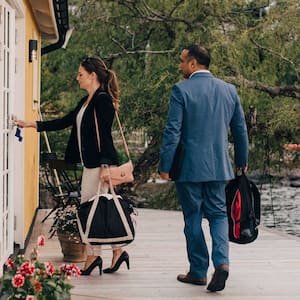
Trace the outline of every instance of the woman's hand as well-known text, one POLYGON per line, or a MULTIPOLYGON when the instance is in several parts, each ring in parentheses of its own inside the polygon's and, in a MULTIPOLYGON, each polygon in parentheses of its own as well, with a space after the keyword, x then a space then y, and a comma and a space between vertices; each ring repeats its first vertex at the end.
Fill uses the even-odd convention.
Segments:
POLYGON ((100 170, 100 175, 99 173, 100 181, 106 184, 109 184, 110 181, 108 180, 110 179, 109 176, 109 168, 108 170, 109 166, 107 165, 101 165, 100 170))
POLYGON ((22 120, 15 120, 14 122, 14 126, 15 125, 20 128, 37 128, 37 123, 35 122, 26 121, 22 120))

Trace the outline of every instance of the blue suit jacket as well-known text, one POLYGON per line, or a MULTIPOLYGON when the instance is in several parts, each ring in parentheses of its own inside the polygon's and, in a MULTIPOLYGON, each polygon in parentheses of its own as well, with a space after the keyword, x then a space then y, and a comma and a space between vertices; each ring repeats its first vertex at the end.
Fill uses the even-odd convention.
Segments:
POLYGON ((210 72, 200 72, 194 74, 188 79, 175 84, 172 89, 170 103, 168 119, 163 136, 163 140, 160 153, 160 158, 159 171, 169 173, 177 145, 180 141, 184 146, 185 150, 182 169, 178 181, 201 182, 230 180, 234 175, 229 155, 228 132, 230 127, 234 141, 234 161, 236 166, 243 167, 247 165, 248 153, 248 137, 244 114, 238 95, 234 86, 214 77, 210 72))

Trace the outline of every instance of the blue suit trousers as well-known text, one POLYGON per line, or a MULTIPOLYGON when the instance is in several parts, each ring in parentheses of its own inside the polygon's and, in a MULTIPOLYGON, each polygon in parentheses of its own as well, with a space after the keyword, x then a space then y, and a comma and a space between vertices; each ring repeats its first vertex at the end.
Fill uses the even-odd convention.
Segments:
POLYGON ((203 278, 207 277, 207 272, 209 265, 209 255, 207 246, 202 228, 202 221, 203 217, 208 219, 212 241, 212 252, 211 256, 215 269, 222 264, 229 264, 229 251, 228 228, 228 223, 226 209, 226 202, 225 191, 226 181, 212 181, 210 182, 175 182, 177 193, 183 212, 185 225, 184 230, 191 275, 196 278, 203 278))

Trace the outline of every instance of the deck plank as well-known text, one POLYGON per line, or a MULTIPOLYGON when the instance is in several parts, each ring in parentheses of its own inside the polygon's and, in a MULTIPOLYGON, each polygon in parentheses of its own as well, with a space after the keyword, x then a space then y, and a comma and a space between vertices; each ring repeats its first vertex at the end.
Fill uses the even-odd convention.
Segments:
MULTIPOLYGON (((261 228, 258 239, 252 244, 244 245, 230 244, 230 275, 224 291, 217 293, 210 293, 203 287, 180 283, 176 279, 177 273, 184 273, 188 270, 188 266, 183 231, 183 220, 181 212, 146 209, 139 209, 139 215, 137 219, 136 239, 132 244, 128 245, 126 250, 130 256, 130 268, 128 272, 124 263, 116 274, 104 274, 100 277, 97 269, 91 276, 84 276, 70 281, 75 286, 72 290, 72 300, 106 299, 111 300, 155 300, 214 299, 218 297, 223 300, 291 300, 300 299, 300 293, 297 288, 300 282, 300 239, 272 229, 261 228)), ((40 260, 50 261, 59 266, 63 261, 58 239, 54 236, 51 240, 47 239, 45 247, 40 250, 40 260)), ((38 235, 43 234, 47 237, 52 220, 48 219, 45 223, 40 223, 47 210, 39 210, 26 254, 32 249, 38 235)), ((111 250, 102 250, 102 256, 105 267, 109 266, 111 258, 111 250)), ((211 244, 208 232, 208 224, 204 221, 205 234, 210 248, 211 244)), ((209 279, 214 271, 211 265, 208 273, 209 279)), ((78 266, 83 267, 79 262, 78 266)))

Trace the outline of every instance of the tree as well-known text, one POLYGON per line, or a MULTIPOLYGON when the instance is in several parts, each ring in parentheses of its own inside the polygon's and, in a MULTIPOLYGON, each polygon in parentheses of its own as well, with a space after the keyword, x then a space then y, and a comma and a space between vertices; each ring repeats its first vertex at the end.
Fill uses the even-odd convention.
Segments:
POLYGON ((300 29, 299 19, 300 9, 296 0, 284 1, 277 1, 275 6, 268 1, 218 0, 206 1, 179 0, 175 1, 141 0, 95 1, 71 0, 71 22, 76 28, 66 50, 53 52, 43 58, 42 96, 44 100, 42 106, 44 110, 52 111, 50 118, 74 106, 81 94, 75 80, 78 64, 83 57, 89 55, 97 55, 105 59, 109 66, 116 70, 121 84, 121 119, 127 132, 142 128, 148 134, 149 146, 142 154, 134 157, 135 161, 136 185, 148 179, 150 173, 156 170, 162 133, 167 115, 170 90, 173 84, 182 79, 178 69, 180 51, 189 44, 196 42, 204 45, 210 49, 213 58, 211 69, 214 75, 231 82, 238 87, 244 109, 247 113, 249 105, 256 106, 258 117, 255 135, 251 136, 252 145, 250 166, 260 167, 266 147, 266 139, 273 153, 282 153, 282 144, 291 142, 299 143, 299 100, 299 52, 298 48, 300 29))

